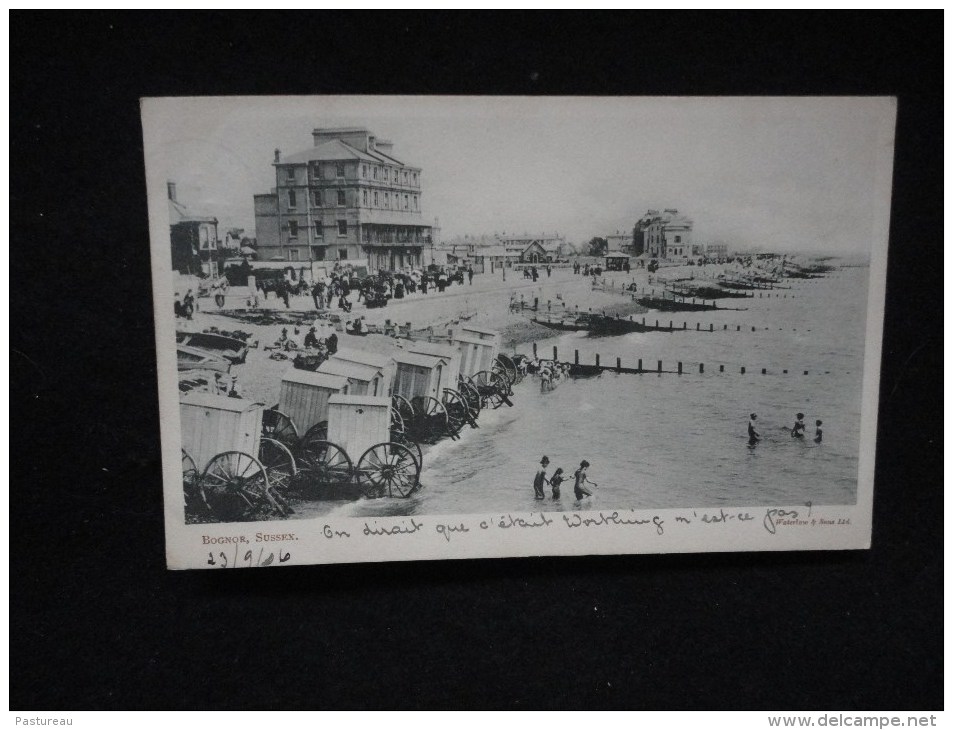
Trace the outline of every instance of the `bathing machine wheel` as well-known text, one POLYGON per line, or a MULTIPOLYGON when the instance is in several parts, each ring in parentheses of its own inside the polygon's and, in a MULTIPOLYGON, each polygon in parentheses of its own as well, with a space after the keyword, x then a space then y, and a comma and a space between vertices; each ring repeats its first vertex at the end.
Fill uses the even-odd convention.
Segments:
POLYGON ((370 498, 390 497, 407 498, 419 487, 420 464, 412 450, 403 444, 389 442, 376 444, 365 451, 358 461, 356 472, 359 485, 364 496, 370 498))

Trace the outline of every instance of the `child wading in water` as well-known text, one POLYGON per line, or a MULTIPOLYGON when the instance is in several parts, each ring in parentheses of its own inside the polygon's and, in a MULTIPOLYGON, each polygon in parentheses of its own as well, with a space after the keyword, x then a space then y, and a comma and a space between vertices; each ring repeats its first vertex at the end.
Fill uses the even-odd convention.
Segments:
POLYGON ((562 468, 557 468, 549 481, 552 491, 552 498, 556 500, 560 499, 560 485, 565 479, 562 468))
POLYGON ((791 437, 796 438, 803 439, 804 437, 805 425, 803 419, 805 414, 801 413, 797 413, 794 427, 791 430, 791 437))
POLYGON ((814 440, 815 444, 821 444, 823 436, 823 432, 821 428, 822 424, 822 420, 816 420, 816 428, 814 440))
POLYGON ((587 470, 590 465, 588 461, 583 460, 574 474, 575 479, 574 490, 575 496, 577 500, 581 500, 585 497, 592 496, 592 492, 585 486, 587 483, 593 486, 599 486, 595 483, 587 480, 587 470))
POLYGON ((544 455, 541 460, 540 467, 537 471, 533 483, 535 498, 540 500, 545 498, 544 489, 544 484, 548 483, 546 476, 546 469, 549 463, 548 457, 544 455))

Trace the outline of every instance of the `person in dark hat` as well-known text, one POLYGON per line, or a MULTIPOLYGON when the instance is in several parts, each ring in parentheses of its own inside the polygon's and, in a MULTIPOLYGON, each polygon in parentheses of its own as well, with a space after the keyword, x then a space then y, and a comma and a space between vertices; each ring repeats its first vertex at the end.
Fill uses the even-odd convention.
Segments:
POLYGON ((545 499, 544 489, 544 485, 549 483, 546 477, 546 472, 549 462, 548 456, 544 455, 540 462, 540 467, 537 471, 534 480, 534 487, 535 499, 540 500, 545 499))
POLYGON ((310 328, 308 333, 305 338, 304 343, 305 348, 317 348, 319 345, 319 341, 316 335, 316 328, 312 325, 310 328))

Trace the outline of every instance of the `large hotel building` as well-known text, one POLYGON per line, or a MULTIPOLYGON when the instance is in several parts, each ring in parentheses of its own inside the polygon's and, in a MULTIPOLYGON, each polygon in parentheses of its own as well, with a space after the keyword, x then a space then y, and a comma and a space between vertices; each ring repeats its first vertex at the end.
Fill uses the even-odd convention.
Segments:
POLYGON ((364 128, 333 128, 313 130, 314 147, 287 157, 275 150, 275 187, 272 193, 254 195, 257 243, 259 260, 308 261, 351 261, 365 259, 371 271, 396 270, 406 266, 421 267, 423 248, 431 243, 432 227, 424 224, 421 209, 421 169, 403 162, 392 155, 393 143, 376 137, 364 128))

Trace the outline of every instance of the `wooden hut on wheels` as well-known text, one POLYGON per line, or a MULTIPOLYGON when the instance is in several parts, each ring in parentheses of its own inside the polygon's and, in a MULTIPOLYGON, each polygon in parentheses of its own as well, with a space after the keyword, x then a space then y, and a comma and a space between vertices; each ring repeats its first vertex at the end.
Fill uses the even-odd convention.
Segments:
POLYGON ((363 395, 387 397, 385 368, 339 359, 335 354, 319 366, 317 372, 346 378, 349 384, 348 395, 363 395))
POLYGON ((182 447, 192 459, 200 473, 216 455, 231 451, 243 452, 253 457, 257 456, 259 452, 263 408, 262 404, 246 400, 205 393, 191 392, 180 397, 180 411, 182 447))
POLYGON ((462 332, 455 332, 452 341, 460 354, 460 374, 470 378, 479 371, 491 371, 499 350, 498 334, 496 340, 477 336, 462 332))
POLYGON ((390 393, 393 376, 393 361, 388 356, 359 349, 341 347, 333 355, 333 359, 381 370, 383 374, 381 386, 376 393, 369 393, 369 395, 386 396, 390 393))
POLYGON ((287 371, 281 381, 278 409, 290 418, 299 434, 303 434, 317 424, 328 422, 328 402, 333 395, 347 394, 350 388, 350 381, 345 377, 322 372, 315 372, 292 368, 287 371))
POLYGON ((449 344, 442 344, 419 341, 412 341, 406 347, 407 352, 422 355, 427 355, 441 358, 447 361, 447 366, 441 369, 441 380, 438 390, 442 395, 444 389, 458 389, 458 377, 460 373, 460 365, 461 357, 459 349, 449 344))
POLYGON ((390 441, 391 403, 389 398, 383 397, 347 395, 338 394, 329 398, 328 425, 328 440, 343 450, 355 465, 363 454, 372 446, 390 441))
POLYGON ((392 357, 395 367, 395 375, 391 395, 403 397, 412 403, 415 398, 423 399, 430 397, 440 401, 446 375, 450 366, 450 358, 407 352, 397 352, 392 357))

